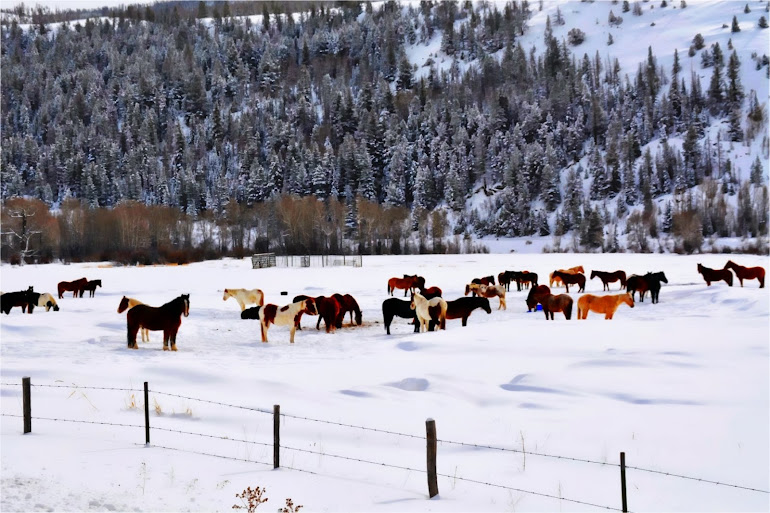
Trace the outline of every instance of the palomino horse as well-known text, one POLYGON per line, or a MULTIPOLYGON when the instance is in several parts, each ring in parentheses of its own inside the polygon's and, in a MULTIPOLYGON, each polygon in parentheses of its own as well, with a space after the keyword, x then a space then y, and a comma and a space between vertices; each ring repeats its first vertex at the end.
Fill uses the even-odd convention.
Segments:
POLYGON ((73 297, 78 297, 79 293, 82 298, 81 288, 89 281, 85 278, 81 278, 70 282, 65 281, 59 282, 57 286, 58 292, 58 298, 61 299, 65 291, 73 291, 73 297))
MULTIPOLYGON (((586 273, 582 265, 566 269, 559 269, 558 272, 568 274, 586 273)), ((558 285, 563 284, 563 280, 558 276, 554 274, 556 271, 549 274, 549 286, 553 288, 554 284, 558 285)))
POLYGON ((557 277, 565 286, 567 294, 569 291, 569 284, 577 284, 579 287, 578 292, 585 292, 585 284, 586 280, 585 275, 579 272, 572 273, 559 271, 558 270, 551 273, 551 278, 554 282, 557 277))
POLYGON ((395 316, 414 320, 414 331, 415 333, 419 332, 420 325, 417 321, 415 309, 411 308, 411 303, 412 302, 395 298, 387 298, 382 304, 383 319, 387 334, 390 335, 390 328, 392 321, 395 316))
POLYGON ((507 309, 506 300, 506 293, 505 288, 501 285, 480 285, 473 283, 466 285, 465 295, 472 291, 474 294, 487 299, 495 297, 499 297, 499 304, 498 309, 507 309))
POLYGON ((183 294, 158 308, 142 304, 137 305, 127 311, 128 348, 138 349, 136 342, 136 336, 139 329, 144 328, 155 331, 163 330, 163 351, 169 350, 169 341, 171 350, 176 352, 176 336, 181 323, 181 315, 187 317, 189 313, 189 294, 183 294))
POLYGON ((102 283, 100 279, 94 280, 89 281, 81 288, 79 293, 79 297, 83 297, 84 292, 87 291, 89 292, 89 297, 95 297, 95 291, 97 287, 101 287, 102 283))
POLYGON ((32 313, 35 305, 37 304, 39 296, 33 291, 33 287, 31 285, 27 290, 14 292, 4 293, 0 296, 0 310, 6 314, 10 314, 11 309, 14 307, 21 307, 23 313, 32 313))
POLYGON ((254 304, 258 306, 264 306, 264 293, 259 289, 231 289, 225 288, 223 296, 223 301, 226 301, 229 297, 233 297, 238 302, 242 312, 248 304, 254 304))
POLYGON ((446 319, 462 319, 462 325, 464 328, 467 324, 467 321, 473 310, 480 308, 490 314, 491 314, 491 307, 488 299, 484 297, 462 297, 452 301, 447 301, 447 306, 446 319))
POLYGON ((388 294, 392 295, 396 288, 405 290, 404 297, 406 297, 407 292, 414 293, 415 288, 424 287, 425 283, 425 279, 423 277, 416 275, 404 275, 403 279, 395 277, 389 279, 387 286, 387 290, 388 294))
POLYGON ((516 281, 517 285, 517 290, 521 291, 523 287, 528 288, 531 286, 535 288, 538 284, 538 277, 537 273, 526 271, 522 271, 520 272, 514 272, 512 278, 516 281))
POLYGON ((750 267, 745 267, 737 264, 730 260, 726 263, 725 268, 728 269, 732 269, 735 273, 743 288, 743 279, 750 280, 757 279, 760 285, 759 288, 764 288, 765 274, 765 270, 762 266, 750 267))
POLYGON ((261 330, 262 342, 268 343, 268 330, 271 324, 282 326, 290 326, 290 343, 294 343, 294 337, 296 328, 303 313, 313 315, 317 315, 317 311, 315 301, 312 297, 301 301, 280 307, 274 304, 270 304, 264 305, 260 311, 261 330))
MULTIPOLYGON (((144 303, 134 298, 130 298, 123 296, 117 310, 118 313, 121 313, 138 305, 143 305, 144 303)), ((145 328, 141 328, 141 338, 142 342, 149 342, 149 330, 145 328)))
POLYGON ((616 281, 620 281, 620 289, 623 289, 626 285, 626 275, 624 271, 620 270, 613 272, 608 272, 593 270, 590 277, 591 280, 596 277, 600 278, 603 284, 603 290, 610 291, 609 284, 616 281))
POLYGON ((626 303, 630 308, 634 308, 634 301, 629 292, 617 295, 596 296, 591 294, 585 294, 578 299, 577 308, 578 319, 586 319, 589 311, 605 314, 605 319, 609 320, 613 318, 615 312, 621 304, 626 303))
POLYGON ((528 295, 527 303, 534 302, 535 306, 538 303, 542 304, 546 319, 554 320, 554 312, 563 312, 566 319, 570 321, 573 304, 573 300, 568 294, 552 295, 549 288, 547 293, 544 285, 533 288, 528 295))
POLYGON ((733 284, 733 273, 728 269, 712 269, 698 263, 696 268, 706 282, 708 287, 712 284, 710 282, 725 281, 731 288, 733 284))
POLYGON ((36 306, 45 307, 47 313, 51 308, 55 311, 59 311, 59 308, 53 296, 49 293, 41 293, 36 306))
POLYGON ((355 314, 355 324, 361 327, 362 321, 362 313, 358 304, 354 297, 349 294, 334 294, 334 296, 340 304, 340 312, 337 318, 336 324, 337 328, 342 328, 342 322, 343 324, 345 314, 350 313, 350 323, 353 324, 355 314))
POLYGON ((412 295, 411 307, 415 310, 417 318, 420 324, 420 331, 428 331, 431 319, 439 329, 446 329, 446 319, 447 303, 443 298, 437 297, 429 300, 417 292, 412 295))

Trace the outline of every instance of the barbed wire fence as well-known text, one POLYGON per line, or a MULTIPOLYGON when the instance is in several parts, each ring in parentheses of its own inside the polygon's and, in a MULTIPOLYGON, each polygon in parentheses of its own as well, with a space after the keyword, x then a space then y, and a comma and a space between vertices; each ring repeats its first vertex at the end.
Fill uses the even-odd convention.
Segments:
POLYGON ((56 384, 32 384, 30 378, 23 378, 21 383, 1 382, 1 387, 21 387, 23 398, 23 415, 1 412, 0 416, 23 419, 24 434, 31 432, 31 422, 33 418, 38 421, 74 423, 145 430, 145 446, 204 456, 270 466, 316 475, 320 472, 279 463, 281 450, 314 455, 404 471, 427 474, 429 484, 429 493, 431 497, 439 492, 435 481, 438 477, 572 503, 612 511, 628 511, 625 474, 627 469, 659 476, 680 479, 764 494, 770 494, 769 490, 673 472, 625 465, 625 452, 620 452, 620 463, 615 463, 521 449, 437 438, 435 434, 435 422, 431 419, 426 420, 426 435, 419 435, 280 412, 280 406, 276 405, 271 410, 188 396, 150 389, 146 381, 142 389, 118 387, 103 387, 56 384), (436 470, 436 444, 526 455, 619 469, 621 480, 621 508, 608 506, 568 497, 460 476, 440 473, 436 470), (427 462, 426 469, 417 468, 280 444, 280 421, 286 418, 322 424, 337 427, 413 439, 427 441, 427 462), (237 438, 149 425, 149 393, 273 416, 273 443, 237 438), (74 391, 85 390, 117 391, 144 394, 145 424, 132 424, 39 416, 31 417, 31 390, 33 388, 66 388, 74 391), (220 454, 171 447, 150 442, 150 430, 273 448, 273 462, 268 462, 241 458, 220 454))

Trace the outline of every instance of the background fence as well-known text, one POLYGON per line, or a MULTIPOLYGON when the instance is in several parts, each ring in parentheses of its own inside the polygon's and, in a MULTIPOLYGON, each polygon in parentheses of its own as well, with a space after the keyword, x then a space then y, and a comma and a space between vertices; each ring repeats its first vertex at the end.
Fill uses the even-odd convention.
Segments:
POLYGON ((30 378, 24 377, 20 383, 2 383, 2 387, 22 387, 22 415, 2 412, 1 416, 21 418, 24 434, 32 432, 32 420, 39 421, 86 424, 135 429, 139 440, 143 433, 144 443, 148 447, 265 465, 313 474, 321 474, 317 471, 281 464, 281 450, 315 455, 342 460, 426 474, 429 498, 439 494, 438 477, 490 487, 503 489, 606 510, 629 512, 626 488, 626 470, 632 470, 670 478, 675 478, 742 490, 755 493, 770 494, 767 490, 658 470, 626 465, 624 452, 620 452, 618 464, 548 453, 443 439, 437 438, 437 428, 434 420, 427 418, 425 435, 418 435, 308 417, 281 412, 279 404, 270 409, 263 409, 176 394, 151 389, 146 381, 142 389, 111 387, 84 387, 69 385, 45 384, 32 384, 30 378), (443 474, 437 471, 436 462, 439 445, 455 446, 506 453, 513 453, 583 464, 618 468, 620 480, 614 484, 608 483, 608 489, 620 486, 620 507, 597 504, 583 500, 514 487, 463 476, 443 474), (353 455, 334 454, 324 451, 295 447, 281 439, 281 420, 286 418, 332 426, 336 429, 351 429, 404 438, 425 440, 425 469, 376 461, 353 455), (272 416, 272 443, 241 439, 217 434, 179 430, 151 424, 149 393, 247 411, 255 414, 272 416), (144 394, 144 424, 98 422, 80 419, 47 417, 43 415, 32 415, 32 388, 47 389, 64 388, 69 389, 115 391, 144 394), (153 431, 205 438, 214 441, 272 447, 272 462, 244 459, 218 453, 176 448, 151 443, 151 435, 153 431))

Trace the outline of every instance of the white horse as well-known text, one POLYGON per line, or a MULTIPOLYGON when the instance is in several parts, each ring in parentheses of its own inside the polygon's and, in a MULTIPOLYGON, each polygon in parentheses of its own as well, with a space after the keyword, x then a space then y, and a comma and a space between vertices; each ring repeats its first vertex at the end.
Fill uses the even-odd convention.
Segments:
POLYGON ((47 313, 52 307, 54 311, 59 311, 59 308, 53 296, 49 293, 41 293, 38 301, 37 306, 41 307, 45 307, 46 311, 47 313))
POLYGON ((318 314, 315 302, 313 298, 309 298, 282 307, 272 304, 265 305, 260 309, 259 316, 261 327, 262 342, 268 342, 267 334, 270 324, 282 326, 290 326, 290 343, 294 343, 294 335, 301 318, 301 314, 317 315, 318 314))
POLYGON ((420 331, 428 331, 429 323, 433 320, 436 324, 437 328, 446 329, 446 321, 447 303, 442 297, 436 297, 429 300, 416 291, 412 297, 410 308, 416 311, 417 317, 420 324, 420 331))
MULTIPOLYGON (((135 306, 139 305, 143 305, 144 303, 134 298, 130 298, 123 296, 118 308, 118 313, 122 313, 124 311, 129 310, 135 306)), ((149 329, 142 327, 140 330, 141 334, 141 338, 142 342, 149 342, 149 329)))
POLYGON ((241 311, 245 310, 247 304, 254 304, 258 306, 264 306, 264 293, 259 289, 226 289, 224 291, 223 300, 225 301, 230 297, 235 298, 241 308, 241 311))

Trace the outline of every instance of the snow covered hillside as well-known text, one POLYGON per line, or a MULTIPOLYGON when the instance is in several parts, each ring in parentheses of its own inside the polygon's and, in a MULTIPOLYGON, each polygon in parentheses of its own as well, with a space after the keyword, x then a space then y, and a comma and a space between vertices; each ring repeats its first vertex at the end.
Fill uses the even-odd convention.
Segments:
MULTIPOLYGON (((770 296, 754 281, 730 288, 721 282, 707 287, 696 270, 696 263, 721 269, 727 255, 516 254, 395 257, 363 257, 363 268, 251 269, 250 261, 229 259, 174 267, 114 267, 108 264, 1 266, 2 290, 55 291, 57 282, 84 277, 103 280, 94 298, 59 299, 60 311, 23 315, 18 308, 0 318, 1 434, 0 508, 4 511, 59 510, 182 511, 229 511, 245 487, 263 486, 269 499, 258 511, 275 510, 288 498, 310 511, 593 511, 600 507, 620 509, 619 452, 626 452, 629 510, 634 511, 767 511, 770 486, 770 296), (586 321, 545 320, 542 312, 526 313, 524 292, 509 291, 506 310, 474 311, 466 327, 451 319, 445 332, 415 334, 405 319, 395 319, 390 337, 383 331, 381 307, 389 277, 417 273, 455 300, 472 278, 516 269, 537 272, 543 282, 550 270, 578 265, 590 270, 664 271, 667 277, 658 304, 637 301, 633 309, 622 305, 611 322, 591 313, 586 321), (238 304, 221 299, 224 287, 262 288, 268 302, 284 304, 297 294, 351 293, 361 305, 364 323, 329 334, 315 330, 315 318, 306 316, 292 346, 287 328, 271 327, 269 344, 260 343, 257 322, 240 319, 238 304), (134 351, 126 348, 126 319, 115 311, 123 294, 158 306, 182 293, 191 293, 190 316, 182 319, 175 353, 162 351, 159 331, 134 351), (428 501, 425 468, 425 420, 437 421, 439 496, 428 501), (21 377, 32 377, 32 434, 22 435, 21 377), (281 405, 281 470, 272 470, 273 406, 281 405), (149 382, 151 445, 145 448, 143 382, 149 382), (704 479, 706 483, 660 473, 704 479)), ((768 258, 733 254, 728 257, 742 265, 768 267, 768 258)), ((585 292, 602 295, 600 281, 588 280, 585 292)))

